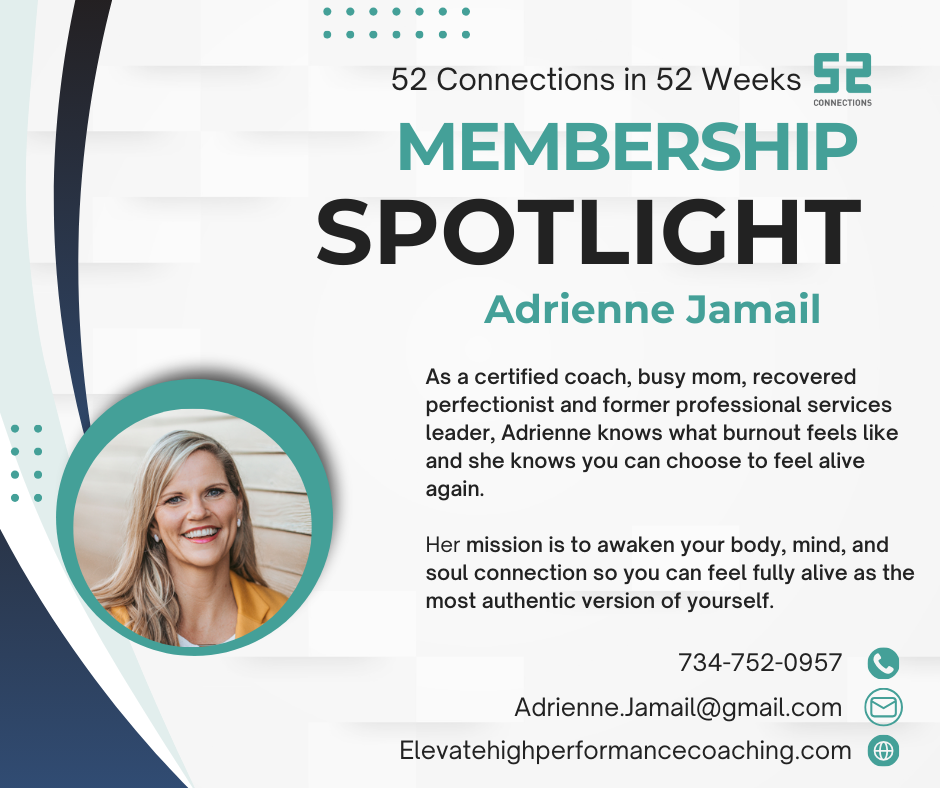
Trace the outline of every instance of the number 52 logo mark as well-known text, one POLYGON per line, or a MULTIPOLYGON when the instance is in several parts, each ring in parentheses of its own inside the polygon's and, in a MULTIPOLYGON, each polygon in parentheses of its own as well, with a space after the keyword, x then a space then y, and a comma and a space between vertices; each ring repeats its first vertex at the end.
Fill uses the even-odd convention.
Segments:
POLYGON ((840 72, 844 67, 846 74, 846 93, 871 93, 871 86, 866 83, 859 83, 857 80, 871 78, 871 53, 847 53, 845 61, 840 62, 840 55, 836 53, 815 53, 814 58, 814 75, 819 78, 828 79, 827 83, 817 84, 814 88, 814 93, 838 93, 840 89, 840 72))

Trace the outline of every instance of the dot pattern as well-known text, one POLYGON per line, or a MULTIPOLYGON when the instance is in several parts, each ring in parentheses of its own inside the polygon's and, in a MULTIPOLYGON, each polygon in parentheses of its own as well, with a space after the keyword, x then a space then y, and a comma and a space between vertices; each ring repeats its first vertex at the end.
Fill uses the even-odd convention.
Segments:
MULTIPOLYGON (((368 15, 375 17, 379 15, 379 10, 375 7, 368 8, 368 15)), ((416 16, 420 17, 424 15, 425 11, 424 7, 415 7, 414 12, 416 16)), ((438 14, 442 17, 447 16, 449 10, 445 7, 439 7, 438 14)), ((327 40, 332 39, 332 30, 323 30, 323 38, 327 40)), ((353 17, 357 10, 351 6, 345 10, 347 16, 353 17)), ((327 17, 332 15, 332 7, 323 7, 323 15, 327 17)), ((470 16, 470 7, 464 7, 459 11, 465 17, 470 16)), ((368 37, 373 40, 379 37, 378 31, 373 30, 368 33, 368 37)), ((448 38, 448 31, 442 30, 437 34, 441 40, 448 38)), ((403 13, 400 7, 394 7, 391 12, 395 16, 399 16, 403 13)), ((355 31, 349 30, 345 33, 347 39, 355 39, 355 31)), ((401 31, 395 29, 392 33, 392 38, 401 39, 401 31)), ((421 40, 424 36, 424 30, 417 30, 414 35, 421 40)), ((469 31, 464 30, 461 34, 462 39, 469 39, 470 35, 469 31)), ((11 430, 15 432, 19 429, 15 424, 11 430)))
MULTIPOLYGON (((20 471, 13 468, 10 472, 10 478, 17 481, 20 477, 20 471)), ((32 429, 38 436, 43 430, 42 424, 35 424, 32 429)), ((17 423, 10 426, 10 432, 15 434, 20 432, 20 427, 17 423)), ((15 446, 11 448, 11 455, 15 457, 20 455, 20 447, 15 446)), ((33 472, 33 477, 38 480, 43 478, 43 473, 40 469, 33 472)), ((33 495, 33 499, 36 503, 43 501, 43 496, 40 492, 33 495)), ((10 495, 10 500, 15 503, 19 501, 21 495, 14 493, 10 495)), ((42 456, 42 448, 37 446, 33 450, 36 456, 42 456)))

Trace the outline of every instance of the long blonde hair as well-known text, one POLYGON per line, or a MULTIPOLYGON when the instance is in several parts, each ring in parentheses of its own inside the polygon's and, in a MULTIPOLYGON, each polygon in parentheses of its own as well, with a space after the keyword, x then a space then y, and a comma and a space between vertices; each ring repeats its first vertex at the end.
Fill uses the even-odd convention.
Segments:
POLYGON ((91 590, 106 609, 124 605, 129 617, 127 625, 132 631, 151 640, 168 645, 178 645, 177 627, 180 617, 180 609, 168 563, 164 544, 148 538, 162 491, 184 463, 196 451, 208 451, 222 464, 230 489, 242 499, 241 523, 230 551, 230 569, 248 581, 267 586, 257 565, 249 504, 244 486, 231 454, 215 439, 197 432, 182 430, 168 433, 158 440, 149 450, 135 480, 120 561, 113 575, 91 590))

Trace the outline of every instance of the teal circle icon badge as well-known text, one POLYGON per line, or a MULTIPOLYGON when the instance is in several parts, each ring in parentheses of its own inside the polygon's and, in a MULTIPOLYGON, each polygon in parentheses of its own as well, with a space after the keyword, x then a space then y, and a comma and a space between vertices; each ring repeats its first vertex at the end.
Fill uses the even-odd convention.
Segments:
POLYGON ((889 648, 879 648, 872 652, 868 659, 868 669, 871 675, 880 680, 893 678, 899 670, 900 664, 899 657, 895 651, 889 648))
POLYGON ((881 688, 870 693, 865 702, 865 713, 870 722, 879 726, 891 726, 899 720, 903 711, 903 704, 901 698, 895 691, 885 688, 881 688))
POLYGON ((881 735, 873 738, 868 746, 868 756, 871 762, 877 766, 889 766, 894 764, 897 760, 899 756, 899 744, 893 737, 886 735, 881 735))

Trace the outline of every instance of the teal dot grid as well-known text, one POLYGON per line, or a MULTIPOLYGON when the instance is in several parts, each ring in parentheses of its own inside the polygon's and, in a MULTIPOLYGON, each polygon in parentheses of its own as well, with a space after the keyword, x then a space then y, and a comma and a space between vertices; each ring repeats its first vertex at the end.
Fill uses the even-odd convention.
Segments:
MULTIPOLYGON (((448 8, 443 6, 438 8, 438 14, 444 18, 449 13, 448 8)), ((379 31, 373 30, 368 32, 368 37, 373 40, 378 39, 379 31)), ((391 32, 392 39, 400 39, 402 34, 400 30, 395 30, 391 32)), ((447 31, 441 30, 437 33, 441 40, 447 39, 449 35, 447 31)), ((378 15, 378 7, 370 7, 367 12, 374 17, 378 15)), ((415 14, 420 17, 424 15, 425 9, 419 6, 415 8, 415 14)), ((355 39, 355 31, 349 29, 346 33, 346 38, 350 40, 355 39)), ((401 7, 392 7, 393 16, 400 16, 402 12, 401 7)), ((346 14, 351 17, 355 15, 355 8, 351 6, 346 8, 346 14)), ((459 12, 464 16, 470 16, 470 7, 464 7, 459 12)), ((425 31, 419 30, 414 33, 417 39, 424 39, 425 31)), ((323 39, 332 39, 332 31, 327 30, 323 32, 323 39)), ((470 39, 470 31, 463 30, 460 34, 463 39, 470 39)), ((323 7, 324 16, 330 16, 332 12, 332 7, 323 7)), ((37 424, 36 431, 40 431, 41 427, 37 424)))

